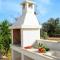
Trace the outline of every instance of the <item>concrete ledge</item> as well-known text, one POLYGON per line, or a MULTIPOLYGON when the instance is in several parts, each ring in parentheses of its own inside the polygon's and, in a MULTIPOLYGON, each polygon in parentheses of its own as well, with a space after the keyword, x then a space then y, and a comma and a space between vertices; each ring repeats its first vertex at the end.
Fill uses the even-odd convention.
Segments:
POLYGON ((60 42, 56 41, 45 40, 41 39, 42 40, 37 40, 38 45, 40 43, 41 43, 45 45, 51 49, 55 50, 59 50, 60 52, 60 42))

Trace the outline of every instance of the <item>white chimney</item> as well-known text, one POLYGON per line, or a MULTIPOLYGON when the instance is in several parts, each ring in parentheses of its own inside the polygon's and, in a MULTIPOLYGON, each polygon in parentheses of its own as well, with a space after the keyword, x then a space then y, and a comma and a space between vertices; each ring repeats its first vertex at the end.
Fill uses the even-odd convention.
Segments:
POLYGON ((41 26, 39 25, 39 22, 38 22, 36 15, 34 14, 34 6, 35 6, 35 3, 32 0, 25 0, 24 2, 21 3, 22 6, 22 14, 21 17, 16 21, 16 23, 15 23, 10 27, 12 29, 12 44, 14 44, 14 40, 15 40, 15 42, 17 42, 18 45, 20 41, 21 47, 30 46, 33 45, 35 41, 38 39, 40 39, 40 28, 41 26), (15 36, 16 35, 16 36, 15 36), (18 42, 17 41, 18 41, 18 42))

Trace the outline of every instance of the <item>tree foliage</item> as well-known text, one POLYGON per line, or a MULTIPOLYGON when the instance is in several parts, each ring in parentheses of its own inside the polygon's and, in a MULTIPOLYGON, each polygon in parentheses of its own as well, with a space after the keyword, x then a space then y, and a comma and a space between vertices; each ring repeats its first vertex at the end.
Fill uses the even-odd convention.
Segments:
POLYGON ((55 35, 59 36, 58 35, 60 36, 60 19, 59 18, 53 19, 55 18, 50 18, 48 21, 42 24, 42 30, 45 32, 47 32, 48 36, 57 36, 55 35))
POLYGON ((10 47, 11 40, 11 36, 9 27, 10 25, 8 21, 6 20, 1 23, 0 24, 0 49, 1 51, 0 52, 4 54, 5 55, 7 55, 8 51, 10 47))

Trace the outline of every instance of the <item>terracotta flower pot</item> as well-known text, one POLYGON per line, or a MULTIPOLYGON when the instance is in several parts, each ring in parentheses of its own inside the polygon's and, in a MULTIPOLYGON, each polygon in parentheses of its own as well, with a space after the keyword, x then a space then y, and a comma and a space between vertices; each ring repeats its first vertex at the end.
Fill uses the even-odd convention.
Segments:
POLYGON ((45 51, 45 48, 38 48, 38 52, 41 53, 45 53, 46 49, 45 51))
POLYGON ((27 46, 23 48, 27 49, 31 49, 33 47, 31 46, 27 46))

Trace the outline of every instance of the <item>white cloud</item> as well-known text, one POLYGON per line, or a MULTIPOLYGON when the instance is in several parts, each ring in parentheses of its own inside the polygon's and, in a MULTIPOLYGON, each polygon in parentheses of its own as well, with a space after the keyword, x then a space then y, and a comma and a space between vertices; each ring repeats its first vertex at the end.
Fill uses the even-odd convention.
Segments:
POLYGON ((6 0, 8 1, 0 1, 0 13, 7 13, 5 12, 14 13, 12 12, 20 13, 21 9, 19 3, 18 3, 14 1, 15 2, 10 1, 6 0))
POLYGON ((21 2, 19 2, 12 0, 0 0, 0 19, 7 19, 11 21, 9 22, 13 22, 15 20, 13 20, 16 16, 20 15, 21 11, 21 8, 19 4, 21 2))
POLYGON ((15 18, 9 16, 7 20, 11 23, 14 23, 15 22, 15 18))
POLYGON ((37 4, 38 2, 37 6, 38 4, 37 8, 39 12, 39 15, 44 15, 48 13, 49 9, 49 7, 46 7, 51 5, 51 0, 38 0, 37 4))
POLYGON ((40 10, 40 14, 43 15, 44 15, 48 12, 46 8, 44 8, 40 10))
POLYGON ((10 11, 19 11, 20 7, 19 9, 20 5, 19 7, 18 3, 12 2, 3 2, 2 5, 2 10, 5 10, 3 9, 10 11))
POLYGON ((40 0, 40 2, 46 4, 50 4, 51 2, 51 0, 40 0))
POLYGON ((48 11, 48 9, 42 6, 41 6, 37 8, 38 10, 40 15, 45 15, 48 11))
POLYGON ((1 9, 1 5, 2 1, 0 0, 0 11, 1 9))

